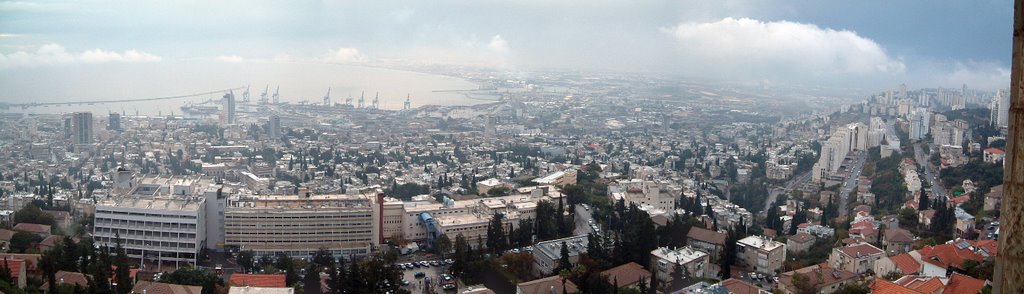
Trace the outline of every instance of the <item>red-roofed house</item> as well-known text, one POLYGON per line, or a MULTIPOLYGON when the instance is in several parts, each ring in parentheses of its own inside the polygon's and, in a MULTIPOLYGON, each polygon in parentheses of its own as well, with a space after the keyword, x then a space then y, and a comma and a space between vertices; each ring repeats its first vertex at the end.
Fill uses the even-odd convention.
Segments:
POLYGON ((807 279, 807 284, 809 285, 819 293, 828 294, 832 293, 847 284, 855 281, 858 275, 854 273, 844 270, 831 268, 826 262, 821 264, 815 265, 780 274, 779 279, 779 289, 784 293, 799 293, 798 289, 794 286, 793 282, 794 276, 798 274, 807 279))
POLYGON ((600 273, 600 277, 606 277, 609 284, 616 285, 621 288, 634 288, 638 287, 640 281, 643 280, 650 284, 651 273, 635 262, 630 262, 604 271, 600 273))
POLYGON ((286 276, 283 274, 249 274, 237 273, 232 275, 229 280, 229 285, 236 286, 270 287, 286 287, 286 276))
POLYGON ((899 228, 890 228, 885 230, 882 243, 887 255, 891 256, 911 251, 915 240, 913 234, 907 230, 899 228))
POLYGON ((131 293, 162 294, 201 294, 203 287, 201 286, 184 285, 144 281, 138 281, 131 290, 131 293))
POLYGON ((986 148, 983 153, 984 161, 988 163, 995 163, 1003 161, 1005 154, 1003 150, 996 148, 986 148))
MULTIPOLYGON (((69 284, 81 286, 83 288, 88 288, 89 286, 88 277, 84 274, 77 272, 58 271, 55 275, 55 280, 58 284, 69 284)), ((46 282, 39 288, 45 291, 49 290, 50 286, 48 282, 46 282)))
POLYGON ((964 195, 952 198, 948 200, 947 201, 947 207, 951 207, 950 208, 959 206, 966 202, 970 199, 969 195, 964 195))
POLYGON ((885 256, 884 251, 868 243, 860 243, 839 248, 835 248, 829 258, 829 263, 832 267, 852 272, 858 274, 862 274, 874 268, 875 262, 885 256))
POLYGON ((973 242, 969 240, 957 239, 948 243, 934 246, 927 246, 916 251, 920 261, 931 264, 943 269, 951 267, 959 269, 963 269, 964 262, 971 260, 981 262, 994 256, 997 252, 997 245, 991 240, 986 240, 987 242, 973 242))
POLYGON ((937 277, 903 276, 895 282, 896 284, 919 293, 941 293, 945 285, 941 279, 937 277))
POLYGON ((880 294, 923 294, 917 291, 912 290, 897 284, 883 279, 874 279, 871 283, 869 287, 871 289, 871 293, 880 294))
POLYGON ((687 245, 709 252, 713 256, 718 256, 725 245, 727 235, 726 234, 698 227, 692 227, 687 235, 687 245))
POLYGON ((975 278, 954 272, 949 278, 944 289, 943 293, 979 293, 984 286, 986 282, 975 278))
POLYGON ((26 223, 20 223, 14 226, 14 231, 21 231, 35 234, 43 238, 50 236, 51 226, 47 225, 36 224, 26 223))
POLYGON ((2 262, 4 263, 9 270, 18 288, 25 288, 27 283, 27 272, 26 274, 27 266, 25 260, 21 259, 9 259, 5 258, 2 262))
POLYGON ((907 275, 912 275, 921 273, 922 269, 922 264, 911 255, 908 253, 901 254, 889 257, 885 257, 876 261, 875 266, 873 270, 877 275, 882 276, 892 273, 902 276, 907 275))

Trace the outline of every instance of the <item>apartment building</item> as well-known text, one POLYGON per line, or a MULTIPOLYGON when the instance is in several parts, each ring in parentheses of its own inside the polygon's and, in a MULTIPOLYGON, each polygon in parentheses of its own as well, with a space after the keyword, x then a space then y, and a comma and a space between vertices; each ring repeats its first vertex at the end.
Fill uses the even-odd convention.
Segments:
POLYGON ((737 242, 737 260, 738 264, 744 265, 747 270, 767 274, 774 274, 781 270, 786 257, 786 245, 780 242, 774 241, 767 237, 763 236, 749 236, 737 242))

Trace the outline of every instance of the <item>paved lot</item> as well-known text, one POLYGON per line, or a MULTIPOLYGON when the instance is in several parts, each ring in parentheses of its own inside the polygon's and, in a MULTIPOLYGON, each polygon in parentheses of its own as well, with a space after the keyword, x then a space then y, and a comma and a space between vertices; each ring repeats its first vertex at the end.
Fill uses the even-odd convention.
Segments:
POLYGON ((429 267, 421 267, 403 270, 403 278, 410 283, 409 285, 404 287, 415 293, 422 293, 425 282, 428 277, 431 281, 431 286, 438 292, 443 292, 440 286, 441 274, 446 272, 449 266, 431 266, 429 267), (414 277, 417 272, 424 272, 425 277, 418 278, 414 277))

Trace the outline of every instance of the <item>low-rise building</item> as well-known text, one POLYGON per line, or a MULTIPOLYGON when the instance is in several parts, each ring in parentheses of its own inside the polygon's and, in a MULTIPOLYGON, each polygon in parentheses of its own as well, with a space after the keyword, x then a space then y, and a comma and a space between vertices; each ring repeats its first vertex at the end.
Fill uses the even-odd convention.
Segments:
POLYGON ((708 253, 692 247, 684 246, 684 247, 672 249, 665 247, 657 248, 651 252, 651 261, 650 265, 655 272, 659 285, 671 285, 676 278, 684 279, 699 278, 703 278, 709 276, 708 267, 710 260, 708 253))
POLYGON ((786 257, 786 245, 763 236, 749 236, 738 241, 736 248, 737 252, 736 256, 738 264, 744 266, 747 270, 765 274, 774 274, 781 270, 786 257))
POLYGON ((719 256, 725 245, 727 235, 723 233, 702 228, 696 226, 691 228, 687 235, 687 245, 707 252, 716 257, 719 256))
POLYGON ((783 293, 787 294, 804 293, 795 285, 794 281, 798 275, 805 281, 806 287, 813 289, 815 293, 830 294, 841 288, 847 284, 855 282, 858 275, 852 272, 840 269, 830 267, 828 263, 821 263, 823 264, 814 265, 788 272, 782 273, 779 277, 779 290, 783 293))
POLYGON ((587 252, 588 240, 587 236, 575 236, 571 237, 546 241, 538 243, 533 246, 534 270, 534 275, 541 276, 550 274, 558 267, 558 263, 562 256, 561 251, 564 242, 569 254, 568 259, 572 264, 576 264, 579 259, 579 255, 587 252))
POLYGON ((833 268, 840 269, 859 274, 863 274, 869 270, 874 270, 875 262, 885 256, 885 253, 880 249, 868 243, 860 243, 838 248, 834 248, 829 258, 829 263, 833 268))
POLYGON ((799 253, 804 252, 810 249, 816 241, 817 239, 815 236, 810 234, 801 232, 787 239, 787 249, 795 253, 799 253))

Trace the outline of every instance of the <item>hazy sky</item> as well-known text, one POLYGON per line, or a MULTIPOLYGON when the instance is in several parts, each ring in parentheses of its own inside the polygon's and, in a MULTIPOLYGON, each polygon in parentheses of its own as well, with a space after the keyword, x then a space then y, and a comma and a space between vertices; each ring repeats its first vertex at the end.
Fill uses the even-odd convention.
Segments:
POLYGON ((180 62, 208 62, 211 67, 226 63, 298 61, 356 63, 397 60, 432 63, 489 65, 512 71, 545 69, 648 72, 728 80, 886 89, 905 81, 911 88, 941 86, 995 89, 1009 87, 1012 4, 1009 0, 937 1, 629 1, 577 0, 457 1, 87 1, 0 1, 0 77, 32 73, 45 80, 46 72, 72 67, 102 68, 112 63, 133 64, 143 68, 161 63, 161 70, 180 62))

